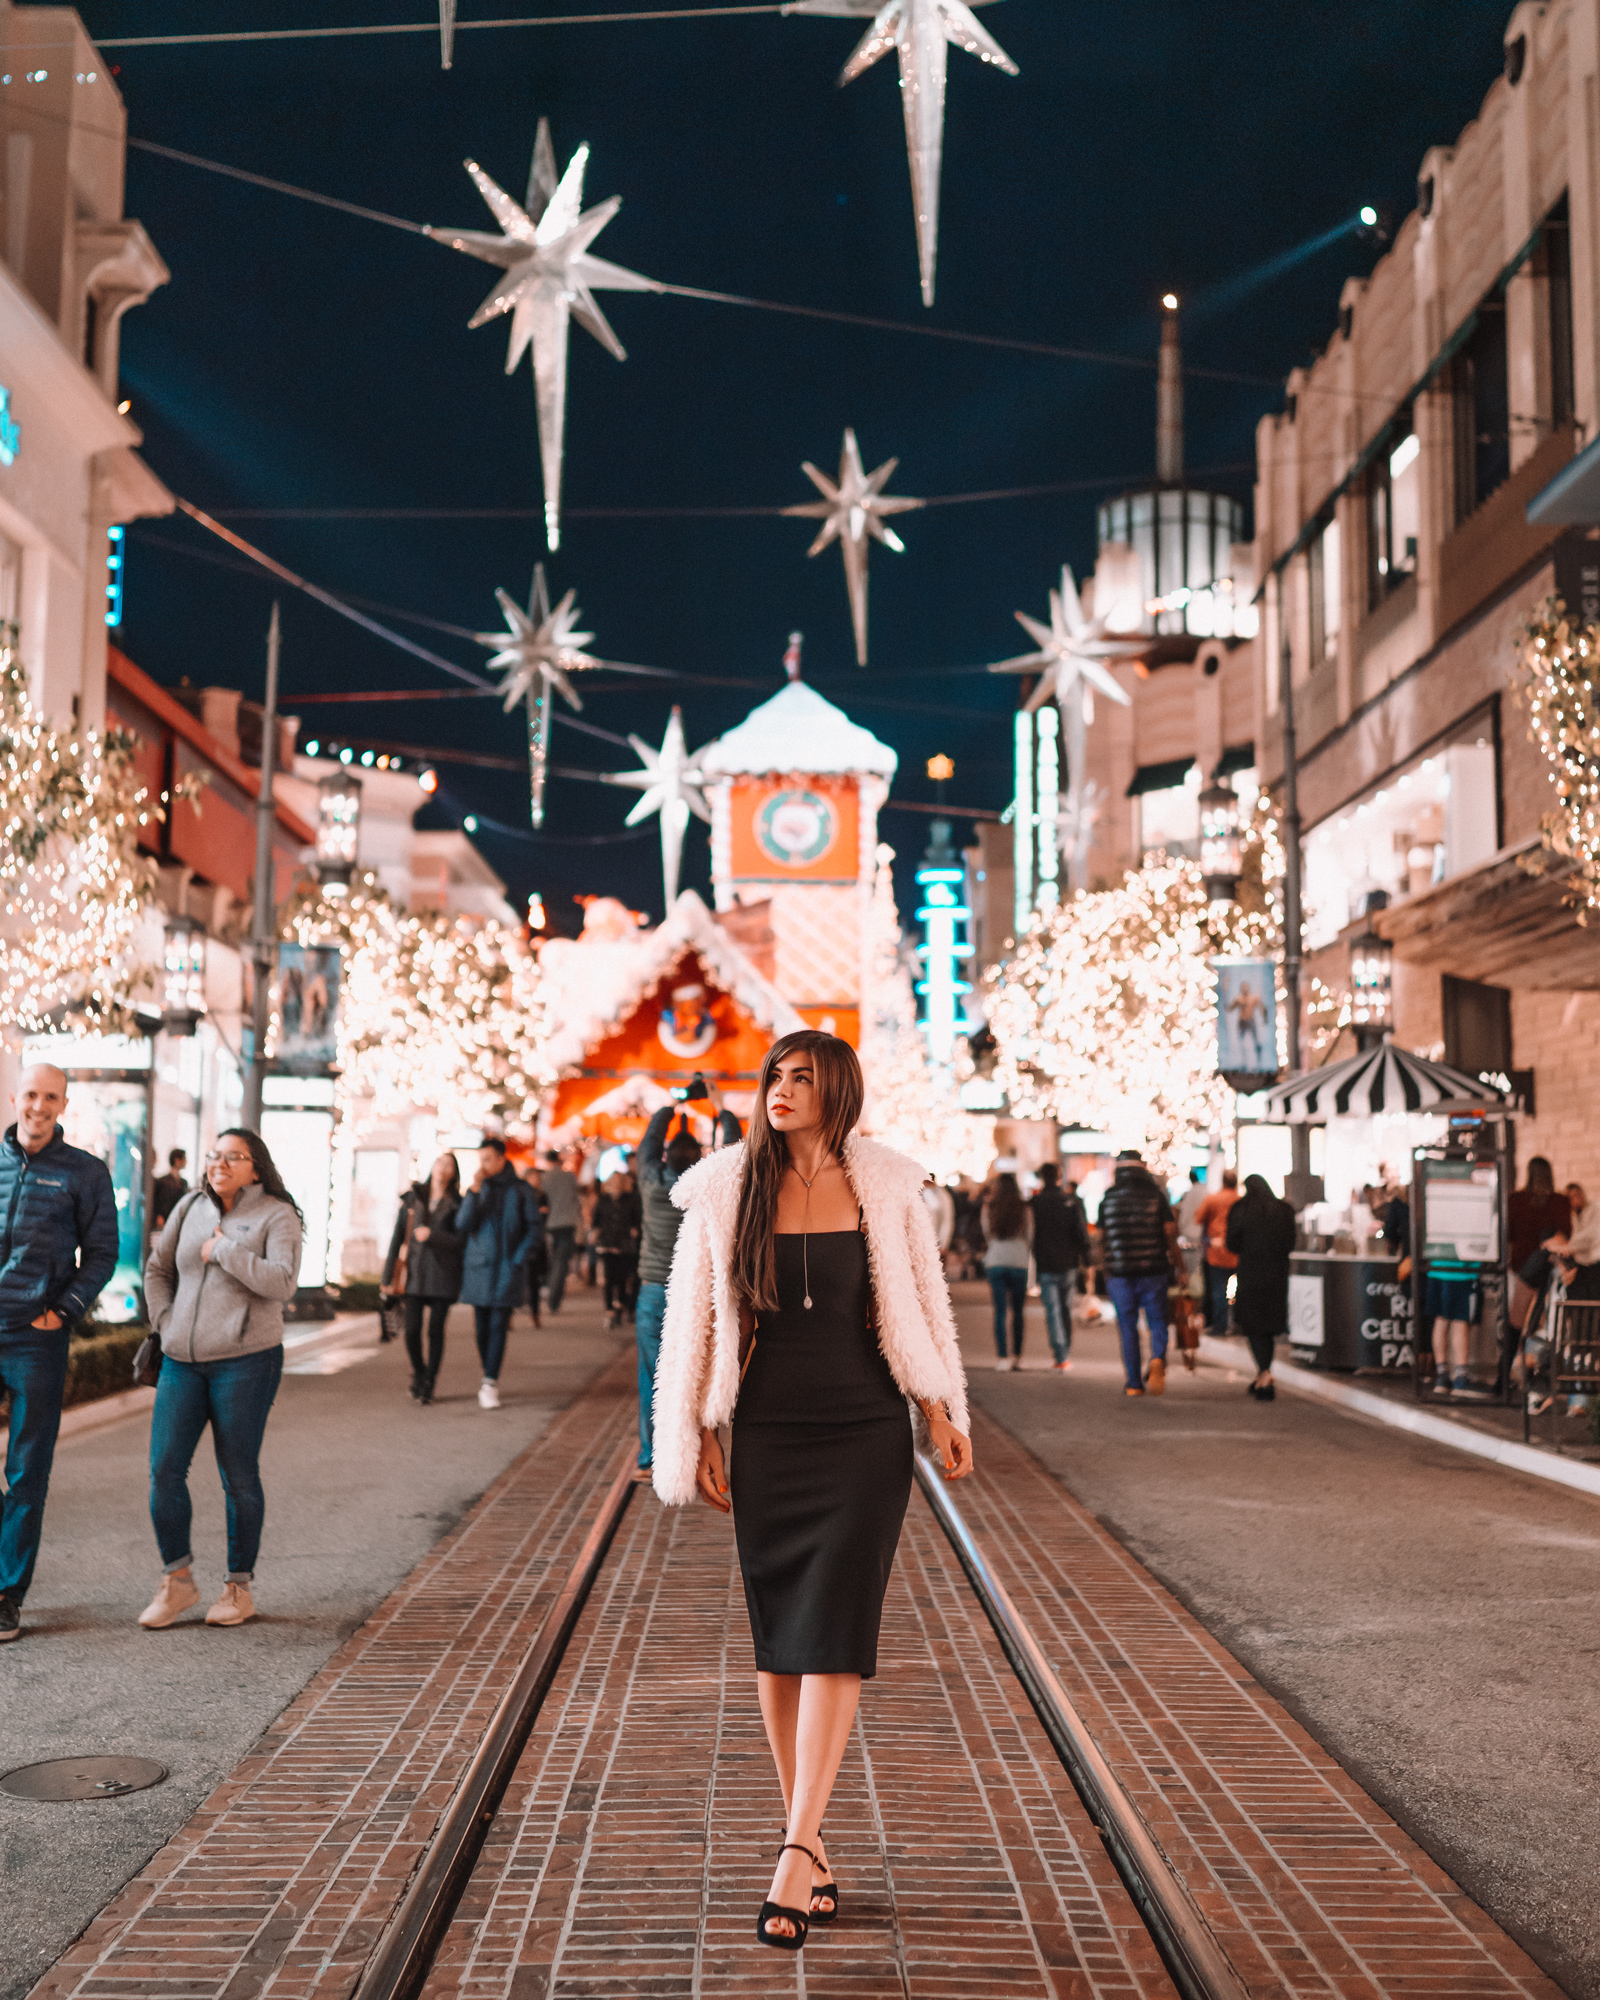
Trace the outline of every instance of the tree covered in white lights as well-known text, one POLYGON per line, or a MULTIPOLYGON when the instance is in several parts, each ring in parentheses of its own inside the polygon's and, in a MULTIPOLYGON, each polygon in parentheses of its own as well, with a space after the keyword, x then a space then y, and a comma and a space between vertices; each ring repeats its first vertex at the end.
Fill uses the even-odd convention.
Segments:
POLYGON ((1268 956, 1277 948, 1282 857, 1274 823, 1262 813, 1250 831, 1238 904, 1210 908, 1198 865, 1159 853, 1115 888, 1080 893, 1036 919, 1009 962, 992 974, 987 1018, 998 1049, 994 1074, 1016 1117, 1049 1119, 1106 1133, 1115 1148, 1138 1147, 1159 1172, 1174 1167, 1179 1151, 1230 1117, 1231 1092, 1218 1075, 1214 959, 1268 956))
POLYGON ((9 1033, 29 1033, 69 1023, 86 1024, 103 1033, 134 1029, 136 1002, 154 1005, 156 969, 140 950, 142 921, 156 901, 157 865, 139 846, 140 831, 162 820, 162 808, 140 785, 134 762, 135 738, 122 730, 71 732, 52 727, 31 702, 11 627, 0 627, 0 1017, 9 1033))
POLYGON ((903 935, 893 893, 893 849, 880 845, 864 949, 860 1055, 868 1094, 861 1130, 921 1162, 936 1180, 948 1184, 965 1175, 982 1180, 994 1158, 994 1118, 962 1111, 959 1099, 959 1078, 972 1067, 962 1042, 954 1069, 947 1072, 930 1063, 925 1035, 919 1023, 913 978, 904 956, 903 935))
POLYGON ((349 896, 334 900, 313 889, 291 901, 283 934, 303 944, 339 944, 344 952, 339 1030, 343 1098, 366 1101, 380 1118, 414 1105, 437 1107, 442 1123, 456 1127, 481 1124, 489 1115, 514 1123, 534 1120, 540 1094, 554 1078, 542 1055, 550 1032, 549 1002, 536 955, 519 930, 496 923, 402 910, 366 875, 352 884, 349 896))

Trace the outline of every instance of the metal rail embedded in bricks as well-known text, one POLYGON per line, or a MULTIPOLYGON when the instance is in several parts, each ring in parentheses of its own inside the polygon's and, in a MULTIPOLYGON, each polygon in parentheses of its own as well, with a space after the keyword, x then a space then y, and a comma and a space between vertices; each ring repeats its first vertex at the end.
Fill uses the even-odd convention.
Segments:
MULTIPOLYGON (((1169 1979, 952 1552, 920 1496, 914 1497, 886 1609, 879 1679, 868 1686, 825 1830, 843 1897, 839 1924, 816 1931, 798 1963, 755 1945, 753 1923, 776 1857, 782 1811, 754 1700, 750 1642, 728 1522, 702 1509, 665 1512, 646 1493, 628 1516, 596 1584, 425 1989, 425 2000, 557 2000, 557 1996, 955 2000, 1170 1996, 1169 1979)), ((484 1728, 571 1563, 632 1418, 630 1363, 569 1409, 326 1667, 222 1786, 34 1990, 46 2000, 346 2000, 484 1728)), ((1560 2000, 1556 1989, 1190 1616, 1006 1434, 977 1419, 978 1476, 956 1490, 991 1564, 1253 1996, 1560 2000)))

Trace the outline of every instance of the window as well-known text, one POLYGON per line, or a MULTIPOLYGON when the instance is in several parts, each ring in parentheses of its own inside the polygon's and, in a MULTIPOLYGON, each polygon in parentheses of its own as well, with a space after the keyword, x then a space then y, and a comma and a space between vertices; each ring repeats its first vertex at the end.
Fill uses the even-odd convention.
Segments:
POLYGON ((1420 530, 1420 443, 1407 412, 1391 428, 1391 441, 1380 449, 1367 473, 1368 605, 1372 610, 1416 571, 1420 530))
POLYGON ((1574 346, 1568 201, 1565 194, 1547 219, 1541 252, 1547 281, 1550 354, 1551 420, 1556 429, 1572 424, 1575 412, 1574 383, 1574 346))
POLYGON ((1443 974, 1442 979, 1442 1012, 1446 1063, 1468 1075, 1509 1074, 1512 1068, 1511 993, 1507 989, 1443 974))
POLYGON ((1458 523, 1468 518, 1510 475, 1510 419, 1506 311, 1503 297, 1492 297, 1479 305, 1473 331, 1457 352, 1451 366, 1454 449, 1455 516, 1458 523))
POLYGON ((1341 575, 1339 525, 1336 519, 1328 522, 1322 533, 1311 542, 1307 550, 1310 587, 1310 617, 1311 657, 1313 665, 1336 654, 1341 618, 1341 575))

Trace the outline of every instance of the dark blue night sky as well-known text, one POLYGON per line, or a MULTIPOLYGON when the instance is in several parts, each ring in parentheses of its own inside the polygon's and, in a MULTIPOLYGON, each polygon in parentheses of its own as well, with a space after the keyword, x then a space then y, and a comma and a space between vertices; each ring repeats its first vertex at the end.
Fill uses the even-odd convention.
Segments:
MULTIPOLYGON (((932 509, 901 521, 908 554, 873 558, 871 670, 856 672, 838 553, 807 563, 808 523, 777 519, 571 520, 550 576, 556 593, 575 585, 598 652, 694 676, 682 684, 595 688, 585 719, 658 742, 675 698, 697 746, 778 686, 786 634, 804 629, 807 678, 900 751, 902 797, 931 798, 922 765, 941 749, 957 760, 952 800, 998 807, 1009 797, 1008 714, 1017 686, 954 671, 1022 649, 1013 609, 1040 615, 1060 562, 1092 567, 1094 493, 1148 476, 1153 458, 1154 371, 1062 362, 664 298, 607 293, 602 302, 630 356, 622 366, 573 329, 565 497, 569 509, 778 506, 810 497, 800 460, 835 467, 844 425, 856 426, 869 467, 898 454, 897 491, 927 495, 1085 481, 1082 494, 932 509)), ((1497 72, 1508 0, 1420 4, 1007 0, 982 16, 1023 72, 1016 81, 951 51, 937 325, 1154 358, 1160 293, 1183 295, 1188 363, 1268 380, 1186 385, 1190 476, 1249 500, 1254 423, 1332 330, 1341 282, 1378 253, 1352 234, 1243 297, 1234 280, 1375 202, 1405 214, 1425 147, 1454 140, 1497 72)), ((851 21, 756 19, 458 33, 455 70, 440 74, 436 35, 123 52, 115 58, 133 134, 420 221, 492 227, 460 163, 467 154, 520 195, 538 116, 551 117, 560 164, 590 141, 589 201, 625 197, 596 252, 670 282, 905 320, 923 318, 894 62, 840 91, 835 78, 860 29, 851 21)), ((173 282, 124 321, 123 378, 154 469, 185 498, 212 508, 530 508, 540 501, 531 371, 505 378, 506 322, 467 331, 492 271, 428 241, 132 151, 127 200, 172 267, 173 282)), ((525 598, 541 536, 528 520, 457 522, 232 520, 239 532, 331 591, 471 629, 496 626, 495 585, 525 598)), ((258 696, 271 586, 187 522, 158 522, 131 531, 124 649, 158 680, 228 683, 258 696)), ((627 794, 557 780, 544 840, 480 830, 479 842, 519 899, 535 886, 567 927, 574 892, 599 889, 660 910, 655 831, 618 841, 627 794)), ((284 705, 309 691, 444 687, 444 677, 306 601, 285 593, 284 705)), ((307 710, 305 729, 522 756, 523 726, 488 699, 307 710)), ((87 0, 89 30, 108 35, 295 25, 305 9, 219 0, 87 0)), ((524 775, 445 765, 439 807, 526 827, 524 775)), ((427 0, 323 0, 321 21, 424 19, 427 0)), ((629 753, 561 728, 560 762, 620 770, 629 753)), ((400 630, 469 667, 486 658, 471 642, 405 623, 400 630)), ((890 814, 884 830, 908 861, 926 839, 927 820, 890 814)), ((704 888, 708 850, 695 831, 685 880, 704 888)), ((507 7, 462 0, 463 22, 507 7)))

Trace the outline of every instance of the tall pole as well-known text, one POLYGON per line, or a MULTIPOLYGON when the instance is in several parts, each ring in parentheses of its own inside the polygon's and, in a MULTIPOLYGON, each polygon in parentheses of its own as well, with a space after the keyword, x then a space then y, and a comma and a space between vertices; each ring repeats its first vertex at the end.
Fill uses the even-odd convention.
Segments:
MULTIPOLYGON (((1281 571, 1276 579, 1279 646, 1279 706, 1283 722, 1282 832, 1285 856, 1284 901, 1284 974, 1289 1071, 1298 1073, 1303 1063, 1301 1027, 1301 982, 1303 937, 1301 820, 1298 804, 1297 740, 1293 701, 1292 652, 1287 610, 1288 596, 1281 571)), ((1311 1200, 1309 1126, 1302 1121, 1291 1124, 1292 1164, 1291 1185, 1285 1193, 1297 1208, 1311 1200)))
POLYGON ((276 599, 272 607, 267 643, 266 687, 262 715, 259 791, 256 814, 256 852, 251 955, 254 969, 251 1055, 244 1081, 242 1124, 251 1131, 260 1131, 270 1011, 270 984, 274 958, 276 919, 273 872, 274 787, 281 614, 276 599))

